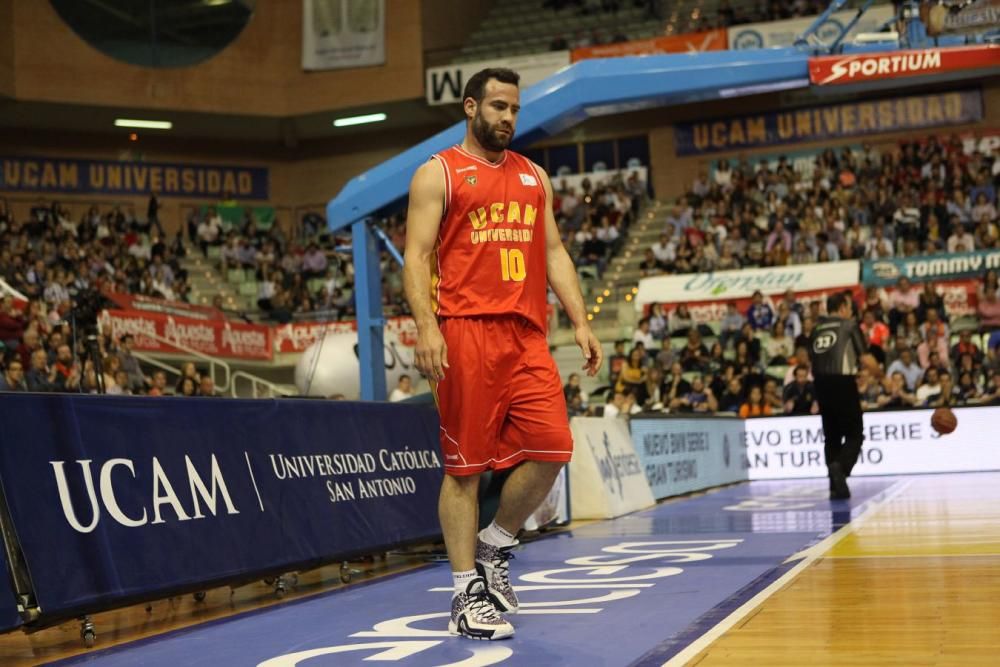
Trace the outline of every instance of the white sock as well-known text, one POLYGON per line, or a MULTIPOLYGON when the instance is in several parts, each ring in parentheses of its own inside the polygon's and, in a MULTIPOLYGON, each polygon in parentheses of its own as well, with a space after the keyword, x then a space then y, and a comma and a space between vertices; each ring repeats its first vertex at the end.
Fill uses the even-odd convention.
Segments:
POLYGON ((505 547, 515 544, 515 536, 497 524, 495 520, 479 533, 479 538, 486 543, 496 547, 505 547))
POLYGON ((474 568, 473 570, 461 572, 453 572, 453 581, 455 594, 465 593, 470 582, 479 576, 476 570, 474 568))

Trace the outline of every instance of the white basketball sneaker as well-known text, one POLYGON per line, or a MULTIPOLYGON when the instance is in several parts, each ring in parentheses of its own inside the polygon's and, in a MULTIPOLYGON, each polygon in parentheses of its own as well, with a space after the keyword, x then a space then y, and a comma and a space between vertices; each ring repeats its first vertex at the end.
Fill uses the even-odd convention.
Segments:
POLYGON ((503 618, 493 601, 488 591, 485 580, 478 577, 469 583, 465 592, 457 594, 452 598, 452 607, 448 631, 452 634, 478 640, 497 640, 511 637, 514 633, 514 627, 503 618))
POLYGON ((486 581, 489 594, 500 611, 507 614, 516 614, 519 608, 519 602, 516 594, 510 583, 509 568, 509 561, 514 558, 511 551, 519 542, 505 547, 498 547, 488 544, 479 538, 476 549, 476 570, 486 581))

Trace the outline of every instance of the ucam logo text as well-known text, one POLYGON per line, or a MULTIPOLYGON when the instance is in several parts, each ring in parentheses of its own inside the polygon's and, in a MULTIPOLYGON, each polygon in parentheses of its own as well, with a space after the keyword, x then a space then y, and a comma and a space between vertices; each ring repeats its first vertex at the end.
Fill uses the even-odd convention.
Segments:
MULTIPOLYGON (((630 599, 655 586, 656 581, 685 573, 679 564, 703 561, 713 558, 715 552, 739 547, 743 539, 623 542, 602 548, 600 554, 566 559, 564 567, 527 572, 519 577, 521 584, 514 586, 518 592, 533 597, 536 592, 551 592, 553 598, 521 602, 520 614, 541 615, 587 616, 603 612, 607 604, 630 599), (564 591, 575 591, 578 597, 566 598, 564 591), (648 564, 633 575, 632 568, 648 564)), ((426 665, 436 648, 461 643, 461 648, 473 655, 462 660, 445 664, 440 667, 483 667, 504 662, 516 653, 509 645, 488 644, 481 647, 462 639, 452 638, 444 627, 450 614, 446 611, 402 616, 375 623, 372 629, 355 633, 349 636, 370 641, 314 648, 274 657, 259 663, 256 667, 297 667, 316 657, 345 653, 367 653, 366 661, 402 661, 412 657, 426 665)), ((449 586, 430 590, 441 595, 451 594, 453 589, 449 586)))
POLYGON ((75 460, 85 489, 89 506, 88 512, 78 516, 72 501, 65 461, 50 461, 54 474, 62 510, 69 525, 79 533, 91 533, 99 524, 102 506, 113 520, 127 528, 135 528, 149 524, 162 524, 169 520, 186 521, 205 518, 207 513, 216 516, 221 500, 227 514, 240 514, 231 496, 217 459, 213 453, 207 475, 200 474, 189 456, 184 455, 185 473, 180 491, 189 501, 190 512, 185 506, 157 457, 152 457, 151 462, 137 473, 134 460, 125 458, 114 458, 106 461, 98 467, 98 482, 95 488, 93 460, 75 460), (147 503, 135 502, 136 498, 148 499, 152 509, 153 521, 149 520, 147 503), (121 507, 118 494, 131 499, 131 507, 121 507), (148 494, 141 488, 147 484, 148 494), (164 516, 165 505, 170 513, 164 516))

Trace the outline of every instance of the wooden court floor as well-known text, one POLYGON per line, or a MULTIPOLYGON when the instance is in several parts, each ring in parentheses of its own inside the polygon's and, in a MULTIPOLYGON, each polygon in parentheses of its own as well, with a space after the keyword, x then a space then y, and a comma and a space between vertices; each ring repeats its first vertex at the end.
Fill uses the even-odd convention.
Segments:
POLYGON ((768 666, 875 665, 924 666, 955 665, 1000 665, 1000 472, 910 477, 901 490, 834 537, 832 547, 825 551, 721 634, 699 640, 708 646, 674 663, 703 667, 742 665, 768 666))

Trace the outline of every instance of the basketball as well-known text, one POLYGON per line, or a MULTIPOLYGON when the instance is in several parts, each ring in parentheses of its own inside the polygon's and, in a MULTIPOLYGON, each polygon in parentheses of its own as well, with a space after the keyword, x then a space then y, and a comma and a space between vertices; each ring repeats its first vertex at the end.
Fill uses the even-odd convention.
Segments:
POLYGON ((934 412, 931 419, 932 428, 938 433, 942 435, 946 435, 952 433, 957 427, 957 418, 951 409, 946 407, 939 407, 934 412))

